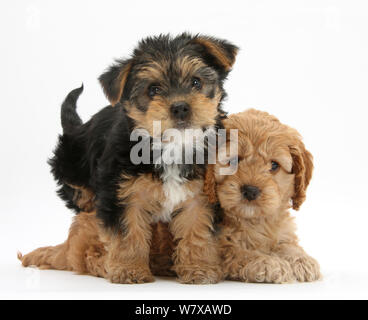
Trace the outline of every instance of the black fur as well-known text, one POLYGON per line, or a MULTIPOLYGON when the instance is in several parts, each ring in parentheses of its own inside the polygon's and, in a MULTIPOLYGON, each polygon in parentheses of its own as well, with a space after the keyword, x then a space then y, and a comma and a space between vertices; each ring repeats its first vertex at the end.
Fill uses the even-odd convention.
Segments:
POLYGON ((73 131, 73 128, 78 127, 82 124, 82 121, 76 111, 76 103, 80 95, 83 91, 83 83, 82 86, 70 92, 64 101, 61 108, 61 122, 63 130, 64 133, 68 133, 73 131))
MULTIPOLYGON (((126 101, 139 107, 136 101, 136 89, 140 84, 136 83, 135 74, 144 66, 145 62, 164 56, 169 60, 178 53, 198 56, 204 59, 210 68, 217 72, 218 84, 225 96, 222 84, 228 72, 222 69, 220 65, 199 45, 192 41, 196 38, 186 34, 173 38, 166 36, 144 39, 135 51, 132 58, 120 61, 105 72, 99 79, 107 96, 111 101, 120 98, 121 103, 117 103, 114 107, 108 106, 97 113, 87 122, 83 124, 76 111, 76 101, 83 90, 83 86, 70 92, 62 106, 61 116, 64 133, 60 137, 52 158, 49 162, 53 174, 59 186, 58 194, 66 203, 67 207, 79 212, 80 208, 75 204, 75 191, 72 186, 82 187, 91 190, 96 196, 96 203, 97 215, 103 222, 106 227, 116 229, 120 228, 120 220, 125 208, 117 200, 118 185, 122 180, 121 175, 136 176, 146 173, 152 173, 157 177, 161 176, 152 164, 133 165, 130 160, 130 150, 136 142, 130 142, 130 134, 134 125, 133 120, 128 117, 124 105, 126 101), (129 68, 129 73, 122 96, 118 98, 119 89, 117 85, 121 79, 121 71, 125 68, 129 68)), ((194 165, 183 165, 182 174, 189 179, 202 178, 206 165, 194 165)), ((217 128, 222 127, 221 120, 226 115, 218 105, 219 113, 217 120, 217 128)), ((237 48, 223 41, 219 42, 225 50, 234 50, 237 48)))
POLYGON ((74 185, 90 189, 96 194, 98 215, 108 227, 116 226, 119 217, 116 213, 119 207, 116 200, 117 184, 121 180, 120 176, 122 172, 132 176, 153 171, 153 165, 133 165, 130 161, 130 150, 133 145, 130 141, 130 134, 132 126, 132 122, 126 115, 123 105, 119 104, 114 107, 108 106, 96 114, 86 123, 74 129, 72 134, 65 133, 59 137, 59 142, 54 152, 54 157, 48 161, 52 168, 52 172, 60 187, 58 191, 59 196, 67 202, 67 206, 79 212, 79 208, 73 203, 74 194, 69 186, 74 185))

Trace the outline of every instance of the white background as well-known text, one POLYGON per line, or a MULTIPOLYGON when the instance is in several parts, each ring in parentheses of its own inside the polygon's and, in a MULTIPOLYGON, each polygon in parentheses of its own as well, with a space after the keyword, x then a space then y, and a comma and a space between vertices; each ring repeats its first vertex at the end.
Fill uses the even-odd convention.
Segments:
POLYGON ((0 139, 1 143, 0 174, 0 250, 0 298, 149 298, 153 299, 182 298, 252 299, 261 298, 368 298, 368 211, 366 206, 368 173, 367 149, 368 69, 368 6, 366 1, 218 1, 67 1, 5 0, 0 2, 0 86, 1 94, 0 139), (281 285, 248 284, 229 282, 208 286, 186 286, 169 279, 158 279, 155 283, 135 286, 110 284, 107 280, 57 271, 42 271, 22 268, 16 258, 17 249, 25 253, 39 246, 57 244, 65 240, 72 216, 55 193, 55 185, 46 162, 51 153, 61 129, 59 117, 61 103, 67 93, 84 82, 85 90, 79 102, 79 112, 84 120, 108 104, 96 79, 114 58, 126 57, 142 37, 170 32, 176 34, 184 31, 213 35, 230 40, 242 48, 226 86, 229 96, 224 108, 232 113, 253 107, 273 113, 283 122, 297 128, 304 137, 306 145, 314 155, 316 167, 306 202, 296 216, 301 245, 321 263, 324 279, 318 283, 281 285))

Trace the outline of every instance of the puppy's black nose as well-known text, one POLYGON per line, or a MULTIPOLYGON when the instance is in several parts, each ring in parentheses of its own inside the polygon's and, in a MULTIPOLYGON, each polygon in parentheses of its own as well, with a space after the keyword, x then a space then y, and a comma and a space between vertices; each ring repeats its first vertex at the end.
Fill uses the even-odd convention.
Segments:
POLYGON ((190 114, 190 107, 187 103, 183 101, 178 101, 180 102, 176 102, 171 105, 170 111, 173 118, 179 120, 186 120, 189 118, 190 114))
POLYGON ((241 190, 243 197, 250 201, 257 199, 259 195, 261 192, 259 188, 254 186, 247 185, 243 185, 241 188, 241 190))

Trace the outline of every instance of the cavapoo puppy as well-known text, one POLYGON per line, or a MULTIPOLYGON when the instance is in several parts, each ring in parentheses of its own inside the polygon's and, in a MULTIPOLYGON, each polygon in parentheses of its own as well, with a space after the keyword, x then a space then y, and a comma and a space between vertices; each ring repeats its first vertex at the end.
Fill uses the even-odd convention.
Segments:
MULTIPOLYGON (((295 281, 313 281, 320 278, 320 270, 317 261, 308 255, 298 244, 294 222, 288 210, 292 208, 298 210, 306 197, 306 190, 312 176, 313 165, 312 156, 306 149, 297 131, 281 123, 274 117, 264 112, 253 110, 231 115, 223 122, 226 129, 238 129, 238 153, 228 155, 224 152, 232 152, 228 142, 218 153, 231 161, 219 161, 208 169, 205 188, 212 202, 219 201, 223 211, 223 219, 220 225, 219 244, 224 275, 227 279, 254 282, 281 283, 295 281), (224 175, 220 172, 227 167, 238 165, 236 172, 231 175, 224 175)), ((234 142, 237 138, 230 133, 227 138, 234 142)))
MULTIPOLYGON (((96 114, 87 122, 83 124, 76 111, 76 102, 83 88, 73 90, 62 105, 62 123, 63 131, 53 157, 50 161, 53 173, 60 186, 59 195, 75 212, 85 211, 72 225, 68 240, 59 246, 42 248, 20 258, 24 266, 34 265, 46 268, 65 269, 102 276, 115 283, 140 283, 154 281, 149 265, 150 242, 160 243, 160 237, 171 235, 175 244, 173 251, 173 269, 182 283, 217 283, 222 276, 213 230, 213 212, 203 189, 203 185, 206 163, 172 161, 161 161, 170 157, 172 151, 182 157, 182 146, 190 147, 195 155, 198 147, 185 139, 184 130, 195 129, 205 149, 207 135, 222 127, 221 120, 225 115, 220 106, 225 94, 223 84, 235 60, 237 47, 226 41, 206 36, 193 36, 185 33, 174 38, 164 35, 145 39, 140 42, 130 58, 119 60, 98 78, 111 105, 96 114), (174 143, 169 139, 165 139, 165 131, 175 128, 184 137, 182 143, 174 143), (150 160, 137 163, 132 155, 150 160), (150 148, 136 152, 137 144, 150 148), (145 133, 140 136, 131 138, 140 130, 145 133), (161 130, 155 129, 158 122, 161 130)), ((154 259, 159 260, 159 251, 154 259)), ((167 251, 164 244, 160 249, 167 251)))

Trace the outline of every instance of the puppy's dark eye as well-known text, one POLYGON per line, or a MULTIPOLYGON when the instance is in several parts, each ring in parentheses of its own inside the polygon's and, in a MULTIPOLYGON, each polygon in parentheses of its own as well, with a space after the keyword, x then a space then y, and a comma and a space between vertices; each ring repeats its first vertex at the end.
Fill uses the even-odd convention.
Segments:
POLYGON ((271 170, 269 171, 274 172, 278 170, 280 166, 276 161, 272 161, 271 164, 271 170))
POLYGON ((202 88, 202 84, 200 79, 195 77, 195 78, 192 79, 192 87, 198 90, 200 90, 202 88))
POLYGON ((159 86, 155 85, 151 85, 148 90, 148 95, 151 97, 153 97, 161 93, 161 88, 159 86))

